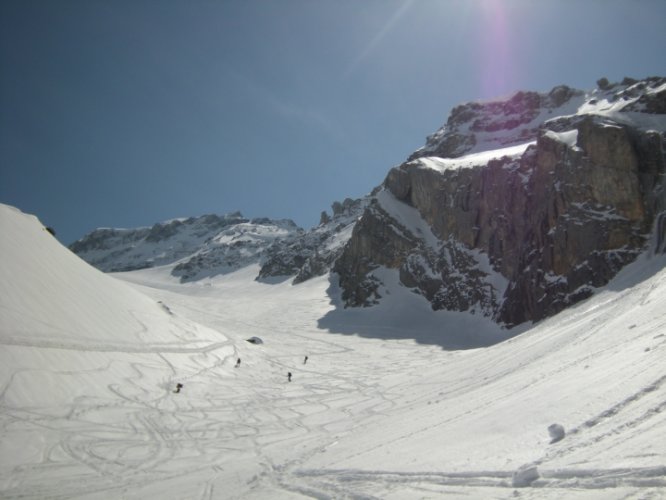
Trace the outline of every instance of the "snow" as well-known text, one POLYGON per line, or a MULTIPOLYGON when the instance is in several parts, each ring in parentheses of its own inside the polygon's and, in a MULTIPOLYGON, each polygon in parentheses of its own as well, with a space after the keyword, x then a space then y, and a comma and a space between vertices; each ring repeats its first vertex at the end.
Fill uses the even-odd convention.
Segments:
MULTIPOLYGON (((450 120, 427 139, 426 145, 418 150, 419 156, 431 158, 426 164, 437 169, 468 167, 478 166, 475 162, 451 163, 432 161, 432 155, 447 138, 455 138, 458 145, 454 150, 450 144, 446 149, 451 156, 465 154, 464 158, 480 153, 488 152, 492 154, 502 147, 519 145, 534 137, 543 124, 564 118, 584 115, 597 116, 646 131, 666 132, 666 115, 645 113, 644 97, 664 92, 666 88, 661 79, 648 79, 641 82, 614 84, 605 89, 597 88, 588 92, 576 91, 558 107, 550 107, 553 103, 542 102, 542 107, 535 110, 535 115, 525 124, 519 109, 500 109, 500 105, 509 103, 517 94, 500 97, 487 101, 475 101, 482 107, 467 102, 468 116, 464 119, 459 116, 456 120, 450 120)), ((573 138, 561 136, 562 141, 570 144, 573 138)), ((547 96, 541 93, 542 98, 547 96)))
POLYGON ((578 133, 578 129, 558 133, 550 130, 545 131, 545 136, 549 138, 565 144, 571 148, 575 148, 577 145, 578 133))
POLYGON ((480 264, 476 267, 486 275, 485 281, 496 290, 499 297, 503 296, 510 283, 510 281, 499 272, 493 269, 487 254, 477 249, 469 250, 467 251, 473 255, 475 260, 480 264))
MULTIPOLYGON (((205 261, 210 264, 215 263, 217 268, 224 268, 221 262, 234 264, 238 261, 247 261, 258 260, 263 250, 276 240, 290 236, 300 230, 290 220, 244 219, 240 213, 233 213, 221 216, 207 215, 195 218, 186 218, 174 219, 156 224, 150 228, 124 229, 101 228, 94 231, 75 243, 71 247, 79 256, 99 269, 108 272, 123 270, 136 269, 172 264, 178 261, 185 265, 193 258, 199 259, 199 263, 205 261)), ((198 263, 190 263, 190 274, 194 273, 198 263)))
MULTIPOLYGON (((428 224, 422 217, 418 210, 400 201, 387 189, 382 189, 376 196, 379 205, 387 212, 389 216, 416 237, 422 239, 433 251, 438 251, 442 244, 441 240, 433 233, 431 228, 428 224)), ((401 228, 393 228, 400 234, 401 228)))
MULTIPOLYGON (((595 208, 587 203, 571 203, 571 205, 585 214, 584 220, 588 221, 591 220, 627 220, 627 218, 617 214, 613 207, 599 207, 595 208)), ((563 218, 569 217, 570 216, 564 213, 563 218)))
POLYGON ((148 351, 154 348, 179 350, 198 347, 213 339, 217 342, 226 340, 217 333, 199 325, 168 314, 161 305, 118 280, 112 279, 88 265, 58 243, 39 223, 34 217, 25 215, 5 205, 0 205, 0 225, 4 234, 9 235, 0 241, 0 252, 3 262, 0 268, 0 282, 15 284, 10 290, 3 289, 0 322, 0 340, 3 344, 30 345, 109 351, 148 351), (24 231, 26 225, 33 227, 34 231, 24 231))
MULTIPOLYGON (((539 109, 535 116, 528 122, 513 126, 508 125, 510 114, 504 113, 494 114, 486 110, 482 118, 489 122, 485 125, 494 125, 485 131, 477 129, 476 118, 454 125, 451 130, 448 123, 435 132, 428 140, 428 144, 419 150, 426 154, 435 150, 436 145, 448 134, 452 133, 458 136, 474 137, 473 146, 465 146, 464 150, 468 155, 486 152, 492 152, 507 146, 519 145, 525 142, 526 138, 532 137, 541 124, 554 117, 575 114, 587 100, 584 93, 578 92, 560 106, 555 108, 545 106, 539 109)), ((503 97, 499 97, 490 101, 475 101, 480 104, 507 102, 517 94, 503 97)), ((523 122, 520 113, 515 113, 513 117, 523 122)))
POLYGON ((214 237, 213 241, 221 245, 237 242, 250 242, 250 243, 267 241, 269 242, 273 241, 278 237, 286 237, 294 232, 282 227, 271 225, 259 225, 252 223, 241 223, 236 225, 230 230, 224 230, 214 237))
POLYGON ((526 487, 531 485, 535 481, 539 478, 538 468, 533 464, 527 464, 522 466, 513 474, 512 481, 512 485, 515 487, 526 487))
POLYGON ((587 95, 584 103, 571 115, 595 115, 610 119, 618 123, 632 126, 644 131, 653 130, 661 133, 666 132, 666 115, 645 113, 637 111, 627 111, 644 95, 655 94, 666 90, 666 83, 653 87, 649 86, 643 90, 634 94, 626 94, 633 87, 615 86, 609 90, 596 89, 587 95))
POLYGON ((666 256, 645 254, 590 299, 519 334, 500 330, 486 319, 468 314, 433 312, 422 298, 397 285, 397 272, 382 268, 376 271, 390 293, 377 307, 348 310, 339 307, 335 276, 316 278, 296 286, 285 281, 271 285, 255 281, 257 266, 181 285, 167 266, 108 276, 95 271, 57 243, 36 219, 4 205, 0 207, 0 228, 5 236, 0 244, 0 497, 91 499, 357 498, 588 499, 663 498, 666 494, 666 380, 663 369, 666 350, 666 256), (475 335, 507 339, 488 347, 447 351, 441 347, 475 335), (554 422, 566 429, 565 437, 553 444, 547 428, 554 422), (262 346, 245 342, 254 335, 264 339, 262 346), (184 384, 181 393, 172 392, 177 382, 184 384))
POLYGON ((506 157, 513 159, 519 158, 526 150, 531 145, 536 144, 536 141, 531 141, 526 143, 497 149, 468 154, 455 159, 434 157, 424 157, 417 160, 422 167, 432 169, 441 172, 448 170, 454 170, 477 167, 485 167, 490 160, 506 157))

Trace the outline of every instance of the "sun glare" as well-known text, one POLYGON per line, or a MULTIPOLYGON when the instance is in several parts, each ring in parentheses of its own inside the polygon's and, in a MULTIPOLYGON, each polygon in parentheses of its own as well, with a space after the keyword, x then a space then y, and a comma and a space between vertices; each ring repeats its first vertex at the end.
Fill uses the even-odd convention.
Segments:
POLYGON ((506 6, 501 0, 487 0, 480 4, 481 9, 480 13, 481 25, 479 31, 481 56, 479 60, 480 89, 485 97, 492 97, 504 92, 511 81, 511 74, 517 70, 514 66, 511 48, 511 33, 507 16, 506 6))

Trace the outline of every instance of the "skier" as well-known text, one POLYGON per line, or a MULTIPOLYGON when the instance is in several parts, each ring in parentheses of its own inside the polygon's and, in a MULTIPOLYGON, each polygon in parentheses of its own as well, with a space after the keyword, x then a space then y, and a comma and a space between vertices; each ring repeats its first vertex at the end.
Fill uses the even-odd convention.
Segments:
POLYGON ((181 390, 183 386, 183 384, 181 383, 177 383, 176 385, 176 389, 172 392, 177 393, 179 393, 181 390))
POLYGON ((238 358, 236 363, 235 368, 239 368, 241 364, 241 358, 238 358))
POLYGON ((291 372, 288 372, 287 377, 288 375, 288 381, 291 382, 292 374, 291 372))
POLYGON ((304 359, 303 365, 304 363, 304 365, 306 364, 308 360, 308 356, 306 355, 304 359))

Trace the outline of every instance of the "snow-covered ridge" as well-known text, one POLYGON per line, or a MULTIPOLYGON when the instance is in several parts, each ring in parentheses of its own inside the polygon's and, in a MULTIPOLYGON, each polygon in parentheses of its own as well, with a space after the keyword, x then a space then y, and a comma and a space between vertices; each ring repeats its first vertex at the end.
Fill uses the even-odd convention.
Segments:
POLYGON ((70 249, 82 258, 99 269, 108 272, 117 272, 178 263, 185 265, 194 258, 208 259, 219 267, 240 265, 249 262, 256 262, 261 251, 274 241, 302 231, 291 220, 273 220, 265 218, 249 219, 237 212, 225 215, 208 215, 183 219, 176 219, 156 224, 149 228, 127 229, 97 229, 71 245, 70 249))
MULTIPOLYGON (((491 160, 503 158, 516 159, 520 157, 530 145, 536 144, 536 141, 531 141, 526 143, 492 150, 466 154, 460 157, 456 158, 422 157, 413 161, 420 164, 419 166, 442 172, 446 170, 454 170, 464 168, 469 168, 486 166, 491 160)), ((566 140, 570 141, 572 136, 566 136, 566 140)))
POLYGON ((251 221, 237 223, 223 229, 218 233, 208 238, 188 257, 179 260, 173 268, 172 273, 183 281, 190 281, 234 271, 240 268, 261 261, 265 252, 274 242, 294 237, 304 232, 290 221, 286 223, 272 221, 268 219, 256 219, 251 221))
POLYGON ((253 264, 261 264, 257 279, 272 279, 278 277, 294 277, 299 282, 326 273, 351 235, 351 230, 368 201, 347 199, 342 203, 334 202, 332 217, 324 213, 318 226, 307 231, 300 228, 291 220, 275 220, 267 218, 246 219, 238 212, 220 216, 216 215, 176 219, 156 224, 148 228, 126 229, 97 229, 71 245, 70 249, 87 262, 105 272, 122 272, 168 265, 172 275, 185 283, 232 272, 253 264))
POLYGON ((425 156, 434 156, 442 158, 455 158, 468 154, 483 152, 526 143, 535 140, 540 126, 551 117, 574 114, 585 101, 585 92, 564 86, 557 86, 548 93, 527 92, 521 91, 503 100, 464 103, 452 110, 446 124, 426 139, 425 145, 410 156, 410 160, 425 156))
POLYGON ((589 115, 600 115, 645 130, 666 131, 665 112, 666 78, 652 77, 639 81, 627 78, 620 83, 611 84, 601 79, 597 88, 589 91, 577 90, 563 85, 555 87, 546 93, 520 91, 506 98, 483 102, 479 101, 462 104, 453 109, 446 124, 428 137, 424 146, 411 155, 410 159, 428 156, 444 158, 455 158, 465 155, 502 148, 535 140, 541 126, 551 120, 566 117, 589 115))

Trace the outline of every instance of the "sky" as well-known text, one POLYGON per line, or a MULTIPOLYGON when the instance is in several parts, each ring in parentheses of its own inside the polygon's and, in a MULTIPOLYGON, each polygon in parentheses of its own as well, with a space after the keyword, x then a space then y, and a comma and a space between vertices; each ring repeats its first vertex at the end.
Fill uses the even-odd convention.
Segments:
POLYGON ((56 230, 58 238, 67 245, 97 227, 139 227, 174 218, 240 211, 247 217, 290 218, 305 229, 316 225, 334 201, 363 196, 383 181, 388 171, 424 144, 426 137, 445 123, 451 109, 462 102, 504 96, 518 90, 548 91, 559 83, 590 90, 601 76, 617 82, 626 77, 666 76, 666 3, 662 0, 464 0, 0 0, 0 201, 34 214, 56 230))

